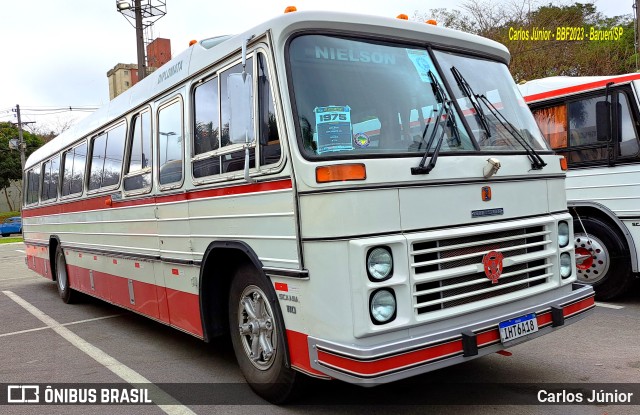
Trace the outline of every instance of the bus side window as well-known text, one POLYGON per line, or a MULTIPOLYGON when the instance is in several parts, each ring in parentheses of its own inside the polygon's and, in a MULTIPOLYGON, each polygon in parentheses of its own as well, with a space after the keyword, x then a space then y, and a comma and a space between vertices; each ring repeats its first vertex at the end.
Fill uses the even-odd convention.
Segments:
POLYGON ((639 150, 638 137, 635 127, 634 117, 631 112, 629 103, 626 94, 621 91, 618 95, 618 100, 619 104, 618 108, 620 112, 618 116, 621 123, 620 152, 620 156, 625 157, 631 157, 636 156, 639 150))
POLYGON ((182 118, 182 108, 181 101, 175 101, 169 105, 160 109, 158 113, 158 132, 159 154, 159 181, 160 185, 166 185, 180 183, 183 177, 183 147, 182 118))
POLYGON ((273 97, 271 91, 268 70, 266 63, 266 58, 263 53, 258 53, 258 81, 259 127, 260 165, 264 165, 275 164, 279 162, 281 155, 281 149, 279 135, 276 122, 273 97))
POLYGON ((86 164, 87 143, 83 143, 64 153, 64 170, 62 180, 62 196, 74 195, 77 194, 82 193, 85 168, 86 164))
POLYGON ((149 111, 144 111, 133 118, 131 131, 129 160, 126 172, 127 176, 124 180, 123 185, 125 191, 130 191, 142 189, 151 189, 151 160, 152 156, 151 147, 151 120, 149 111))
POLYGON ((537 109, 532 111, 535 119, 542 132, 545 139, 554 150, 564 149, 568 146, 567 115, 566 106, 563 102, 563 104, 545 108, 537 109))
MULTIPOLYGON (((234 121, 234 116, 231 112, 228 85, 229 75, 242 73, 243 69, 241 64, 237 64, 223 72, 220 76, 221 117, 222 123, 221 148, 234 144, 243 143, 247 137, 230 137, 231 125, 234 121)), ((222 173, 244 170, 244 151, 238 151, 230 154, 223 155, 220 162, 222 173)), ((247 82, 253 79, 253 58, 249 57, 246 61, 247 82)), ((255 149, 250 149, 250 168, 255 167, 255 149)), ((247 131, 249 143, 254 140, 254 131, 251 129, 247 131)), ((242 123, 245 117, 239 117, 235 116, 237 123, 240 119, 242 123)))
POLYGON ((116 186, 119 182, 122 168, 126 130, 126 126, 124 123, 100 135, 93 140, 89 182, 89 190, 94 190, 106 187, 116 186))
POLYGON ((40 166, 38 166, 28 171, 27 176, 26 205, 36 204, 38 202, 39 198, 40 171, 40 166))
MULTIPOLYGON (((195 156, 219 149, 220 125, 220 110, 218 88, 218 77, 214 77, 196 88, 194 92, 194 156, 195 156)), ((220 174, 220 159, 218 155, 199 160, 193 162, 193 177, 198 178, 220 174)))
POLYGON ((43 182, 41 190, 41 201, 54 200, 58 197, 59 174, 60 166, 60 157, 57 156, 44 163, 43 168, 43 182))

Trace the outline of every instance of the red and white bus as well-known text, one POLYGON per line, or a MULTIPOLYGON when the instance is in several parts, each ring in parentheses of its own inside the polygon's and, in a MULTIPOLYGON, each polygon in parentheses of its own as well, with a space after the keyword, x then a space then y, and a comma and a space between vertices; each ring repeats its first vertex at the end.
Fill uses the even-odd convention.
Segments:
POLYGON ((638 205, 640 198, 640 150, 638 128, 640 117, 638 94, 640 87, 640 73, 613 76, 553 77, 527 82, 519 86, 531 108, 545 138, 554 150, 568 160, 567 189, 568 204, 574 220, 578 281, 593 285, 599 299, 611 299, 626 293, 632 286, 639 272, 640 212, 638 205))
POLYGON ((546 145, 507 68, 509 53, 502 45, 466 33, 404 20, 325 12, 287 13, 237 36, 200 41, 85 120, 33 153, 25 165, 24 233, 28 267, 56 282, 63 301, 72 303, 79 292, 97 297, 206 340, 230 333, 241 370, 254 391, 273 402, 284 401, 301 374, 371 385, 397 380, 485 355, 556 330, 585 316, 594 307, 593 288, 576 283, 572 220, 566 206, 563 163, 546 145))

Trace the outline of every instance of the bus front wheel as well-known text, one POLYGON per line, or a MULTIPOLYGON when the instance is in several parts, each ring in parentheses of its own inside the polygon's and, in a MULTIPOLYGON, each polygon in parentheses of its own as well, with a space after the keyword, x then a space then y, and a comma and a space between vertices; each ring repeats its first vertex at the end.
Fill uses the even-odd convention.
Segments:
POLYGON ((296 372, 285 364, 285 346, 284 326, 275 293, 271 285, 250 266, 243 266, 238 269, 230 286, 229 305, 229 323, 233 348, 241 371, 254 392, 271 403, 283 403, 290 397, 296 378, 296 372))
POLYGON ((606 223, 597 218, 585 217, 574 220, 574 234, 577 276, 580 282, 593 285, 598 300, 609 300, 617 297, 627 291, 633 282, 629 253, 624 240, 621 235, 606 223))

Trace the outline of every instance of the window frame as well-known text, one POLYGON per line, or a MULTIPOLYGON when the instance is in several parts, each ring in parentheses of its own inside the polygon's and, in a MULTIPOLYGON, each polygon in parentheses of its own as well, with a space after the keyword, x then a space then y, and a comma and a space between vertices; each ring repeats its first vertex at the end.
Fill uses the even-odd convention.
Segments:
POLYGON ((157 181, 158 189, 162 192, 178 189, 182 187, 185 182, 185 177, 186 173, 185 166, 185 111, 184 100, 181 93, 174 93, 169 95, 167 99, 162 101, 157 107, 155 114, 155 134, 153 138, 155 142, 156 150, 153 154, 157 157, 154 163, 156 170, 155 179, 157 181), (180 181, 170 183, 164 185, 160 183, 160 176, 161 170, 160 161, 160 115, 162 110, 167 108, 179 102, 181 113, 180 121, 181 125, 180 127, 182 132, 181 149, 182 176, 180 181))
POLYGON ((25 206, 37 206, 40 202, 40 196, 42 176, 42 163, 38 163, 38 164, 27 170, 25 176, 27 186, 26 186, 24 194, 24 198, 25 206), (29 174, 34 172, 36 169, 39 171, 37 181, 37 189, 35 189, 36 195, 36 200, 30 203, 28 198, 29 194, 29 184, 31 183, 29 179, 29 174))
MULTIPOLYGON (((621 134, 612 138, 611 142, 600 142, 573 146, 571 142, 571 131, 569 105, 572 103, 595 98, 605 98, 605 90, 599 89, 594 91, 554 99, 539 105, 535 103, 530 107, 532 111, 555 107, 562 105, 565 107, 567 135, 567 146, 563 148, 552 148, 553 151, 566 158, 570 167, 578 167, 609 166, 618 162, 623 162, 627 163, 633 161, 640 162, 640 150, 634 155, 620 155, 621 134), (582 161, 571 161, 570 153, 586 150, 601 149, 607 149, 610 143, 613 147, 613 159, 611 160, 607 157, 602 159, 582 161)), ((639 149, 640 147, 640 129, 638 125, 640 118, 638 111, 638 107, 633 105, 635 98, 629 84, 610 88, 609 93, 609 99, 615 110, 619 101, 619 94, 623 94, 626 98, 630 116, 635 133, 639 149)), ((614 113, 615 120, 619 119, 620 115, 616 109, 614 113)), ((547 143, 551 146, 550 142, 547 143)))
POLYGON ((89 144, 86 138, 85 138, 75 143, 61 152, 61 163, 62 179, 60 182, 60 200, 64 200, 78 197, 82 196, 85 192, 85 180, 87 171, 88 161, 88 154, 89 144), (66 154, 73 150, 74 154, 74 164, 75 162, 75 150, 82 145, 86 145, 87 151, 85 154, 85 162, 83 170, 83 174, 81 182, 82 184, 82 189, 80 192, 72 193, 63 196, 64 171, 66 167, 66 154))
POLYGON ((39 197, 40 203, 45 204, 53 203, 57 201, 60 197, 60 188, 61 184, 60 175, 61 166, 62 166, 60 153, 56 153, 49 157, 48 159, 44 160, 40 163, 41 167, 41 176, 40 180, 39 193, 39 197), (46 174, 42 174, 44 172, 45 168, 44 168, 48 163, 52 163, 55 158, 58 158, 58 169, 57 176, 58 174, 58 179, 55 191, 55 196, 45 199, 43 198, 44 184, 46 174))
MULTIPOLYGON (((95 189, 90 189, 91 171, 93 164, 93 157, 95 144, 95 140, 102 135, 107 134, 107 144, 106 142, 105 153, 108 146, 108 133, 122 126, 125 128, 125 144, 128 130, 128 124, 126 119, 121 119, 116 121, 98 133, 91 136, 88 140, 89 142, 87 158, 88 162, 85 168, 85 174, 84 185, 87 190, 86 195, 92 195, 109 191, 117 190, 121 186, 123 175, 125 148, 122 153, 123 159, 120 168, 120 173, 118 182, 115 184, 107 186, 102 186, 95 189)), ((101 172, 104 174, 104 164, 101 172)))
POLYGON ((121 178, 123 194, 127 196, 143 195, 150 193, 153 188, 153 167, 154 163, 153 159, 155 154, 154 143, 154 137, 153 112, 150 105, 147 105, 134 113, 129 120, 129 127, 126 139, 126 149, 123 163, 122 180, 121 178), (135 123, 136 117, 140 117, 147 112, 149 116, 149 122, 150 132, 149 137, 150 151, 152 159, 148 167, 135 171, 132 173, 129 171, 130 167, 131 159, 135 130, 135 123), (125 188, 124 183, 126 179, 147 174, 148 172, 151 175, 150 186, 127 191, 125 188))
MULTIPOLYGON (((253 166, 249 170, 252 175, 261 175, 281 172, 285 163, 284 136, 279 101, 280 96, 276 87, 277 81, 275 74, 273 58, 268 47, 262 44, 246 52, 247 60, 251 59, 253 76, 252 85, 252 100, 254 140, 249 146, 250 150, 254 152, 253 157, 253 166), (275 163, 260 165, 262 147, 260 143, 260 104, 258 94, 258 57, 259 53, 263 55, 268 74, 270 94, 273 103, 280 142, 281 152, 279 161, 275 163)), ((236 143, 221 147, 222 132, 221 83, 222 74, 229 69, 241 63, 241 57, 237 55, 192 83, 190 93, 191 116, 189 120, 191 129, 195 132, 195 112, 196 102, 195 93, 197 88, 205 83, 214 80, 217 84, 218 92, 219 148, 195 155, 195 134, 192 134, 190 155, 191 159, 190 168, 192 184, 197 186, 207 184, 232 180, 244 179, 244 169, 204 176, 196 178, 193 173, 194 163, 205 160, 219 158, 219 166, 223 166, 223 156, 245 150, 245 143, 236 143)))

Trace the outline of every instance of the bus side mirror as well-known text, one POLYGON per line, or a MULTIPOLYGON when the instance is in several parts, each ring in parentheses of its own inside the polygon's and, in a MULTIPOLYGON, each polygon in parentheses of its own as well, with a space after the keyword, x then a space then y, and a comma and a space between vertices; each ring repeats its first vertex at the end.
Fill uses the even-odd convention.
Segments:
POLYGON ((611 132, 611 103, 608 101, 600 101, 596 103, 596 131, 597 141, 609 141, 611 132))

